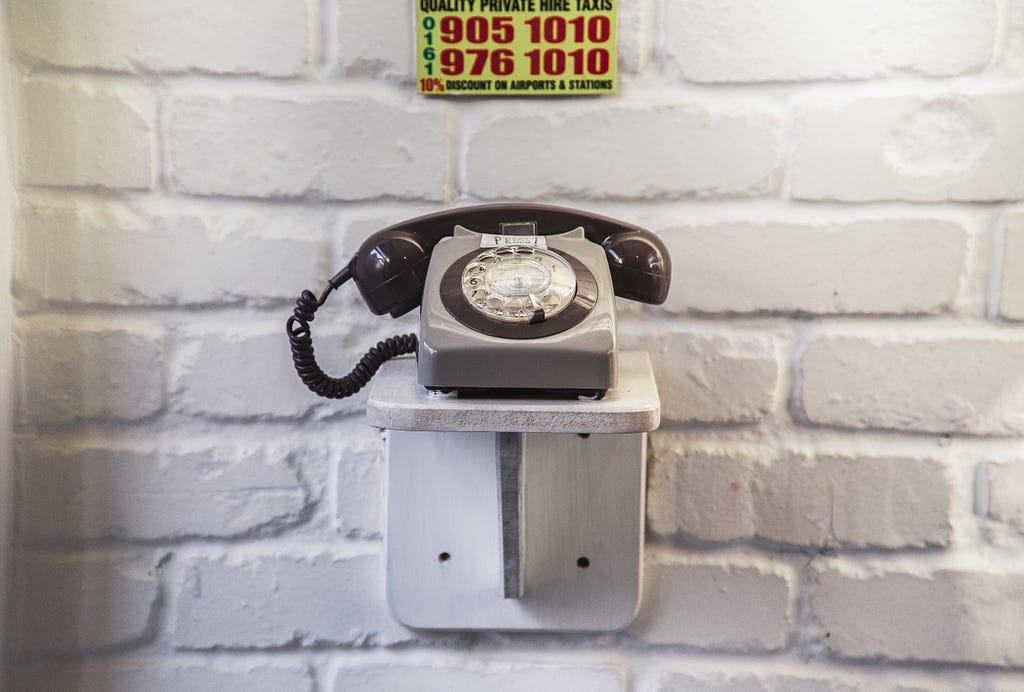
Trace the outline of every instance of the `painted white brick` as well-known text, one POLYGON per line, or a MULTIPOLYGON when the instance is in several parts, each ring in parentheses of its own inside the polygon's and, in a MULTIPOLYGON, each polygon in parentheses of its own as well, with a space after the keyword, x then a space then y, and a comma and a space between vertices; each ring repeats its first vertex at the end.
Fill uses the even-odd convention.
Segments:
POLYGON ((672 312, 731 313, 775 312, 825 314, 863 313, 892 314, 938 313, 949 309, 957 298, 966 263, 969 235, 961 225, 937 219, 895 219, 830 226, 736 222, 707 226, 688 226, 666 229, 662 234, 673 261, 673 286, 664 308, 672 312))
POLYGON ((297 73, 306 60, 309 31, 307 3, 302 0, 221 0, 213 4, 204 0, 172 0, 155 4, 128 0, 14 0, 10 17, 15 48, 38 61, 60 66, 128 72, 149 71, 176 72, 195 71, 285 76, 297 73))
POLYGON ((123 86, 92 89, 74 85, 33 81, 24 85, 21 97, 22 116, 20 132, 19 181, 25 185, 91 187, 145 189, 153 186, 155 101, 152 95, 140 88, 123 86))
POLYGON ((14 688, 25 692, 45 690, 75 692, 195 692, 244 690, 248 692, 312 692, 315 688, 309 669, 298 667, 246 666, 221 669, 211 666, 182 665, 168 660, 163 666, 142 660, 136 661, 81 661, 28 665, 18 670, 14 679, 14 688))
MULTIPOLYGON (((1006 75, 1019 80, 1024 73, 1024 21, 1016 26, 1010 27, 1000 63, 1000 69, 1006 75)), ((1018 12, 1024 16, 1024 12, 1018 12)))
MULTIPOLYGON (((24 522, 23 531, 28 541, 54 541, 113 538, 156 540, 178 539, 195 536, 224 536, 258 535, 276 532, 299 521, 314 501, 312 489, 306 486, 294 459, 281 452, 273 453, 256 447, 235 449, 213 448, 196 451, 105 449, 59 449, 33 448, 20 454, 19 469, 24 522)), ((303 450, 303 460, 311 456, 310 450, 303 450)))
POLYGON ((651 45, 655 29, 654 24, 652 0, 634 0, 633 2, 621 3, 617 6, 618 22, 616 30, 619 67, 620 72, 633 73, 641 72, 651 60, 651 45))
POLYGON ((354 75, 365 74, 388 77, 393 76, 405 80, 411 79, 415 71, 412 63, 415 41, 413 32, 415 4, 406 2, 368 3, 357 0, 331 0, 339 4, 338 34, 340 43, 339 52, 340 65, 344 73, 354 75))
POLYGON ((948 682, 940 676, 931 678, 918 685, 889 675, 873 676, 859 676, 849 671, 842 677, 825 673, 801 675, 791 675, 781 667, 777 674, 767 673, 753 675, 733 674, 707 674, 703 675, 677 674, 665 677, 655 692, 691 692, 709 690, 728 692, 881 692, 959 692, 970 688, 960 677, 947 674, 948 682))
POLYGON ((846 658, 884 657, 891 660, 956 662, 1000 666, 1020 666, 1024 660, 1024 640, 1020 635, 1024 614, 1024 575, 940 571, 924 576, 887 572, 872 576, 859 576, 838 571, 822 571, 818 576, 818 585, 812 595, 812 607, 834 655, 846 658))
MULTIPOLYGON (((276 417, 299 417, 310 411, 315 404, 324 402, 302 384, 293 367, 290 348, 282 317, 280 332, 246 335, 208 333, 189 338, 188 354, 182 373, 176 378, 172 390, 179 405, 185 413, 221 418, 276 417)), ((320 360, 335 360, 323 356, 323 351, 317 351, 320 360)))
POLYGON ((302 277, 314 276, 320 253, 320 243, 314 238, 272 237, 262 232, 266 223, 252 218, 233 222, 213 221, 218 228, 227 231, 213 236, 207 223, 198 216, 152 216, 131 211, 30 209, 23 212, 14 271, 17 287, 49 301, 77 303, 127 305, 184 305, 252 302, 257 304, 295 299, 302 277))
POLYGON ((1024 461, 1011 462, 993 463, 988 464, 989 517, 997 521, 1006 522, 1024 534, 1024 461))
POLYGON ((767 113, 711 112, 695 106, 651 105, 645 108, 610 106, 600 110, 558 111, 546 115, 504 111, 483 121, 469 132, 466 170, 468 193, 487 199, 526 199, 562 196, 593 198, 673 198, 677 197, 756 196, 768 193, 777 186, 780 149, 777 118, 767 113))
MULTIPOLYGON (((881 688, 831 677, 798 677, 789 675, 768 673, 753 676, 720 674, 716 675, 696 675, 677 673, 664 676, 655 688, 656 692, 690 692, 700 690, 712 690, 726 692, 769 692, 775 690, 784 690, 788 692, 821 692, 825 690, 832 692, 870 692, 881 688)), ((899 692, 911 692, 907 687, 899 686, 899 692)))
POLYGON ((168 152, 173 168, 173 180, 178 190, 189 194, 252 197, 320 197, 345 200, 372 199, 384 196, 440 200, 444 193, 445 170, 444 113, 438 108, 410 110, 365 99, 355 100, 305 101, 236 97, 228 100, 193 95, 173 101, 168 120, 168 152))
POLYGON ((998 68, 1000 74, 1019 84, 1019 80, 1024 73, 1024 9, 1019 1, 1014 6, 1012 19, 1014 23, 1009 27, 998 68))
POLYGON ((21 635, 24 649, 36 652, 79 652, 140 644, 153 638, 157 603, 160 591, 155 558, 81 559, 52 556, 23 556, 15 562, 23 590, 21 635))
POLYGON ((791 578, 771 569, 748 567, 689 564, 655 564, 646 565, 644 597, 638 617, 629 630, 634 636, 648 644, 673 644, 734 651, 773 651, 785 647, 793 621, 790 603, 793 587, 791 578))
POLYGON ((905 95, 867 98, 807 108, 797 124, 792 167, 792 195, 795 199, 858 202, 883 200, 930 201, 995 201, 1024 199, 1024 130, 1019 125, 1024 119, 1024 90, 1004 93, 957 94, 926 97, 905 95))
POLYGON ((164 401, 164 371, 162 337, 161 333, 112 328, 88 329, 27 321, 22 323, 22 332, 19 365, 22 386, 20 398, 24 416, 35 422, 63 423, 81 419, 101 419, 137 420, 147 418, 162 409, 164 401))
POLYGON ((730 456, 694 451, 683 453, 668 451, 656 453, 648 472, 647 509, 647 527, 653 535, 661 537, 689 537, 708 542, 725 542, 750 538, 756 530, 756 520, 753 512, 752 491, 757 461, 751 458, 735 455, 730 456))
POLYGON ((808 0, 699 0, 684 2, 670 2, 665 4, 665 29, 668 54, 685 78, 699 82, 751 82, 832 79, 863 79, 905 70, 932 76, 953 75, 983 68, 989 59, 995 42, 998 14, 995 0, 865 0, 860 2, 824 3, 808 0))
POLYGON ((383 561, 377 556, 338 558, 325 555, 307 558, 270 555, 264 558, 253 558, 241 564, 199 559, 190 565, 178 599, 175 641, 179 647, 188 649, 229 648, 278 648, 297 645, 387 646, 414 640, 414 634, 392 620, 385 603, 383 561))
POLYGON ((950 535, 951 488, 938 461, 822 455, 815 459, 785 452, 773 460, 759 462, 749 457, 696 452, 663 454, 656 457, 649 475, 648 524, 654 535, 712 542, 758 539, 799 546, 859 548, 898 548, 948 545, 950 535))
POLYGON ((333 689, 338 692, 475 692, 482 690, 493 692, 518 692, 524 690, 535 692, 620 692, 623 684, 622 674, 618 669, 605 666, 584 667, 555 665, 509 664, 486 663, 482 665, 474 662, 471 667, 461 668, 446 666, 379 665, 360 668, 343 668, 338 672, 333 689))
POLYGON ((843 457, 828 455, 811 458, 794 455, 784 455, 759 470, 752 491, 757 534, 765 539, 786 544, 862 548, 895 548, 947 546, 950 540, 952 491, 939 461, 902 458, 843 457))
POLYGON ((383 534, 384 524, 384 497, 385 465, 381 449, 377 447, 348 450, 342 453, 338 468, 337 489, 337 518, 340 531, 346 536, 379 538, 383 534))
POLYGON ((1011 338, 968 338, 884 340, 852 336, 819 336, 810 341, 800 364, 803 382, 800 398, 808 422, 851 428, 873 428, 950 433, 957 432, 984 435, 1018 435, 1024 432, 1024 391, 1017 385, 1024 376, 1024 341, 1011 338))
MULTIPOLYGON (((743 334, 713 335, 690 333, 671 333, 660 337, 644 340, 644 346, 651 356, 661 399, 663 420, 678 422, 730 423, 756 422, 769 413, 775 405, 779 366, 776 357, 776 347, 772 337, 752 336, 743 334)), ((624 344, 629 344, 632 337, 623 333, 624 344)))
POLYGON ((1004 318, 1015 320, 1024 320, 1024 210, 1016 210, 1006 215, 1004 258, 1000 302, 1000 312, 1004 318))
MULTIPOLYGON (((282 418, 300 417, 315 410, 317 415, 362 412, 369 386, 347 399, 333 400, 320 397, 306 388, 294 370, 289 341, 284 328, 290 310, 285 310, 272 329, 260 327, 241 329, 237 332, 197 330, 182 335, 181 343, 182 358, 174 373, 170 391, 175 410, 191 415, 197 414, 217 419, 282 418)), ((351 286, 343 290, 355 311, 345 315, 343 308, 346 298, 334 293, 330 304, 319 313, 313 325, 313 338, 317 361, 329 376, 340 377, 348 374, 370 347, 387 337, 409 331, 410 321, 404 327, 390 319, 383 320, 369 314, 351 286), (346 316, 340 329, 325 320, 346 316)))
POLYGON ((94 660, 28 665, 19 669, 14 678, 14 690, 65 690, 79 692, 129 692, 133 690, 150 690, 162 692, 183 692, 245 690, 249 692, 313 692, 313 683, 308 670, 302 667, 273 667, 261 665, 243 668, 221 669, 212 666, 182 665, 169 661, 163 666, 149 662, 137 661, 115 662, 94 660))

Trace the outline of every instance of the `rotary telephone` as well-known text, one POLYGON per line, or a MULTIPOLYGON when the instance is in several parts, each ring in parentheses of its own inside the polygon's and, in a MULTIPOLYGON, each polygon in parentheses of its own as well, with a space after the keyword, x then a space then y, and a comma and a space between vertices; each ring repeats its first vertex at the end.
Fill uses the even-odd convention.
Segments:
POLYGON ((310 290, 303 291, 286 326, 296 372, 312 392, 328 398, 346 398, 362 388, 387 359, 416 352, 419 384, 431 391, 469 395, 602 397, 616 382, 617 365, 615 296, 657 305, 667 298, 671 276, 671 261, 663 242, 649 231, 627 223, 573 209, 533 204, 488 204, 424 215, 377 231, 363 243, 354 257, 330 280, 318 299, 310 290), (316 311, 333 291, 351 278, 372 313, 398 317, 421 305, 420 333, 390 337, 369 350, 349 375, 339 378, 330 377, 316 364, 310 328, 316 311))

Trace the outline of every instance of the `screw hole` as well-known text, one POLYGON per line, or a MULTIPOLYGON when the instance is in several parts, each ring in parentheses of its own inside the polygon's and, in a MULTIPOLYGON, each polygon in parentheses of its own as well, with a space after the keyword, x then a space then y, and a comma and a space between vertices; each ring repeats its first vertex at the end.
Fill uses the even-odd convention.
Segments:
POLYGON ((438 557, 438 561, 443 564, 449 562, 451 559, 451 555, 447 552, 441 552, 438 557))
POLYGON ((581 569, 585 569, 589 568, 590 564, 590 559, 584 556, 582 556, 577 559, 576 563, 577 567, 581 569))
POLYGON ((578 437, 582 439, 587 439, 592 435, 589 433, 578 433, 578 437))

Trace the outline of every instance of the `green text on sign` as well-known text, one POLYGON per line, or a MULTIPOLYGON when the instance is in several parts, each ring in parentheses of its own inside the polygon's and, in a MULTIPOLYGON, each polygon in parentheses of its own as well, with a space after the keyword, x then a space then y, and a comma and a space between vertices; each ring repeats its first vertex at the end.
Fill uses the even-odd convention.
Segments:
POLYGON ((416 0, 417 62, 418 93, 434 95, 576 95, 614 93, 616 84, 616 0, 416 0))

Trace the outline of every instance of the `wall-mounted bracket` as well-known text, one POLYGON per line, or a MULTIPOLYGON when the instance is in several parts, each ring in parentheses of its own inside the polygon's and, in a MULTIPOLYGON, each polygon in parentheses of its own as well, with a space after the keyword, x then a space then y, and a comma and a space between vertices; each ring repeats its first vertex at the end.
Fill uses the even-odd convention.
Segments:
POLYGON ((414 360, 391 360, 378 374, 366 409, 371 425, 389 430, 386 547, 388 600, 395 618, 410 627, 433 629, 558 630, 614 630, 630 624, 639 605, 642 577, 646 436, 660 421, 660 404, 647 354, 628 352, 619 355, 619 385, 599 401, 564 401, 544 399, 463 399, 430 395, 417 385, 414 360))
POLYGON ((525 533, 523 472, 524 452, 524 433, 514 432, 502 432, 495 435, 496 445, 498 487, 498 512, 501 529, 502 573, 504 598, 520 599, 523 594, 524 537, 525 533))

